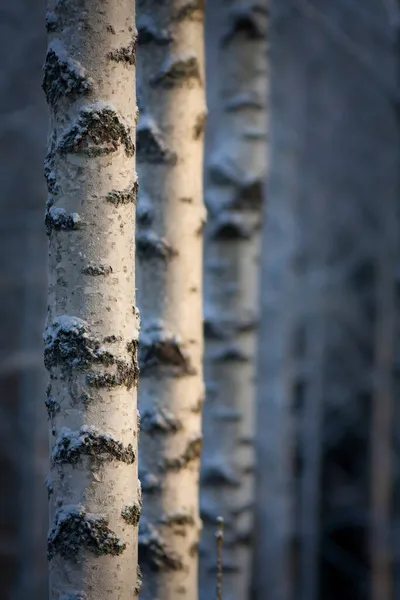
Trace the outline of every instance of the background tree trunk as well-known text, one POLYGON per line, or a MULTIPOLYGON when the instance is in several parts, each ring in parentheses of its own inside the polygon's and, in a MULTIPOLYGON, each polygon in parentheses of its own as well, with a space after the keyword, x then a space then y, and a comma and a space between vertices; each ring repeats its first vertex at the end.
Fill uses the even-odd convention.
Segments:
POLYGON ((45 364, 50 374, 46 403, 51 427, 51 468, 47 483, 51 504, 48 556, 50 563, 50 599, 127 600, 138 594, 137 561, 137 529, 141 504, 137 475, 137 412, 136 407, 138 316, 134 303, 134 210, 137 194, 137 178, 134 170, 136 101, 135 96, 135 63, 136 41, 134 0, 122 0, 118 5, 104 4, 101 11, 96 0, 72 0, 68 3, 50 2, 46 19, 49 41, 44 70, 43 88, 51 111, 51 125, 45 171, 49 194, 45 220, 50 246, 49 303, 45 334, 45 364))
POLYGON ((202 189, 202 160, 205 117, 203 47, 203 2, 180 0, 163 3, 152 0, 143 0, 138 3, 138 91, 140 118, 137 134, 137 153, 140 184, 137 244, 138 268, 138 296, 142 319, 139 357, 141 376, 139 401, 142 415, 142 429, 140 451, 140 476, 144 498, 144 510, 140 524, 139 555, 144 581, 142 600, 158 598, 165 600, 196 600, 198 592, 197 550, 200 528, 198 509, 198 485, 201 444, 201 412, 203 400, 202 355, 202 231, 204 220, 202 189))
MULTIPOLYGON (((285 599, 290 598, 365 598, 368 594, 368 490, 378 482, 369 482, 369 437, 374 371, 382 373, 382 367, 374 362, 377 315, 377 272, 380 256, 388 256, 387 220, 398 220, 393 208, 398 200, 398 134, 393 107, 395 83, 390 35, 383 4, 372 0, 357 8, 345 2, 328 4, 314 0, 298 0, 288 3, 270 2, 271 95, 270 100, 270 171, 268 177, 268 204, 265 215, 262 278, 262 320, 260 333, 257 449, 258 455, 256 532, 263 532, 258 540, 256 568, 257 598, 285 599)), ((388 303, 392 285, 389 281, 384 295, 388 303)), ((390 359, 385 360, 384 372, 390 371, 390 359)))
POLYGON ((3 600, 41 600, 47 596, 46 534, 48 525, 46 493, 44 482, 47 468, 48 436, 43 399, 45 395, 45 371, 43 365, 42 331, 46 304, 46 239, 43 229, 43 201, 45 186, 42 174, 42 161, 45 153, 47 114, 45 101, 40 89, 41 71, 46 41, 43 19, 46 0, 39 0, 27 9, 26 1, 17 0, 2 6, 0 22, 0 50, 2 58, 0 72, 0 250, 2 258, 0 262, 0 394, 1 398, 0 469, 0 587, 3 600))
POLYGON ((253 424, 256 328, 258 315, 258 273, 262 198, 266 164, 266 115, 267 71, 266 36, 267 2, 220 2, 207 4, 208 15, 206 23, 209 121, 207 125, 205 174, 208 217, 205 233, 205 351, 206 395, 203 425, 204 445, 201 474, 201 514, 204 524, 200 558, 200 596, 205 600, 214 596, 216 577, 216 548, 215 537, 216 519, 220 515, 224 518, 223 597, 227 600, 247 598, 249 593, 253 534, 253 424))

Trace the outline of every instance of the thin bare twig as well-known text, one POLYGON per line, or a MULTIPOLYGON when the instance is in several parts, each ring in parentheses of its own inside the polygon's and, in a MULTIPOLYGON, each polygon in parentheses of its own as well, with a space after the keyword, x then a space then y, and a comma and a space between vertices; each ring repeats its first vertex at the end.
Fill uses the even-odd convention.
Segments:
POLYGON ((217 517, 217 530, 216 534, 217 546, 217 577, 216 596, 216 600, 222 600, 222 580, 223 572, 222 559, 223 537, 223 527, 224 521, 222 517, 217 517))

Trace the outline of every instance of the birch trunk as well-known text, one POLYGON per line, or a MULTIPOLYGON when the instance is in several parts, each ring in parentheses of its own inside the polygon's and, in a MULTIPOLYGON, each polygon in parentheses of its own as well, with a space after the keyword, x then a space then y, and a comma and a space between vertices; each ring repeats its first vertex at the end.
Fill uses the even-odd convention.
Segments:
POLYGON ((200 596, 205 600, 214 597, 217 565, 215 536, 216 520, 220 514, 224 519, 223 580, 223 597, 227 600, 242 600, 249 596, 253 533, 253 416, 255 385, 255 347, 258 310, 258 270, 260 247, 261 206, 266 165, 266 149, 267 41, 266 36, 267 4, 264 0, 226 3, 222 1, 208 4, 207 36, 210 94, 208 102, 210 113, 207 130, 205 171, 208 220, 205 231, 205 350, 206 398, 203 427, 204 446, 201 476, 201 514, 204 524, 200 558, 200 596))
POLYGON ((139 531, 139 557, 144 583, 142 599, 197 599, 197 548, 200 529, 198 510, 198 485, 201 444, 201 411, 203 399, 202 356, 202 233, 204 218, 202 191, 202 160, 205 117, 203 48, 203 3, 184 0, 163 3, 153 0, 144 0, 138 3, 138 95, 141 114, 137 134, 137 154, 140 185, 137 244, 139 304, 142 318, 139 358, 141 371, 140 402, 142 416, 140 462, 140 476, 144 499, 144 509, 139 531))
POLYGON ((137 412, 136 408, 138 316, 134 303, 134 215, 137 185, 134 167, 136 103, 135 96, 135 60, 136 36, 133 0, 102 3, 102 9, 95 0, 72 0, 68 2, 50 1, 46 20, 49 42, 44 68, 43 86, 50 109, 51 123, 45 171, 49 194, 45 220, 50 249, 49 302, 45 333, 45 365, 50 375, 46 404, 51 428, 51 467, 47 483, 51 504, 48 543, 51 600, 128 600, 138 595, 137 558, 137 527, 140 511, 140 490, 137 477, 137 412))

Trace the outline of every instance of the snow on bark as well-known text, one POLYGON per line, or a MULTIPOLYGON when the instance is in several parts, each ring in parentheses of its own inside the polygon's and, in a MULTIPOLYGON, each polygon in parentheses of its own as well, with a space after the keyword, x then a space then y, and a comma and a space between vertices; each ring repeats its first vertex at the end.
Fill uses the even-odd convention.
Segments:
POLYGON ((70 101, 76 99, 92 90, 93 86, 93 80, 87 74, 85 70, 80 63, 70 57, 59 39, 55 39, 49 44, 44 67, 44 76, 42 86, 46 96, 47 101, 53 108, 62 97, 67 96, 70 101))
POLYGON ((249 128, 264 132, 266 127, 267 68, 266 45, 267 2, 250 0, 225 3, 221 1, 207 5, 210 27, 205 29, 209 52, 210 110, 206 138, 206 201, 208 220, 205 230, 205 318, 204 322, 206 390, 203 427, 204 438, 201 473, 201 514, 204 526, 200 549, 200 598, 206 600, 214 595, 217 562, 215 538, 216 519, 221 516, 225 524, 223 569, 224 597, 230 600, 248 598, 252 565, 253 523, 251 510, 240 511, 240 507, 249 506, 253 499, 253 418, 255 399, 255 355, 258 303, 258 266, 260 251, 261 208, 266 165, 266 141, 248 135, 249 128))
POLYGON ((136 461, 138 429, 136 394, 138 374, 139 315, 134 303, 134 216, 138 186, 134 160, 136 119, 135 74, 136 29, 133 0, 123 0, 115 7, 105 5, 101 11, 94 0, 62 2, 50 0, 47 21, 49 43, 44 70, 43 86, 51 113, 48 153, 44 164, 49 194, 45 218, 50 248, 49 304, 44 340, 45 365, 51 380, 46 399, 51 432, 51 470, 48 480, 50 503, 50 530, 48 540, 48 556, 50 563, 50 600, 115 600, 128 600, 138 595, 137 552, 138 523, 141 503, 136 461))
POLYGON ((139 400, 142 416, 142 425, 139 463, 143 495, 143 514, 140 522, 139 553, 143 576, 142 599, 146 600, 161 597, 165 600, 196 600, 198 594, 197 571, 197 546, 200 526, 198 510, 198 484, 201 444, 202 350, 202 229, 204 218, 202 198, 202 133, 205 116, 202 28, 203 11, 201 3, 179 0, 163 3, 153 0, 142 0, 139 5, 138 26, 138 86, 141 112, 138 125, 137 156, 140 184, 138 203, 137 259, 139 304, 143 320, 139 348, 141 379, 139 400))

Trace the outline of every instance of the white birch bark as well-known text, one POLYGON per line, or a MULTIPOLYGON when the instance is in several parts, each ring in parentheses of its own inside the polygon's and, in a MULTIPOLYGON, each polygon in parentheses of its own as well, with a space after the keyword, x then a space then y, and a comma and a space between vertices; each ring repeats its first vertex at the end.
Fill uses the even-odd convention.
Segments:
POLYGON ((134 305, 134 211, 137 193, 137 178, 134 170, 136 105, 135 92, 135 68, 136 32, 133 0, 99 3, 94 0, 53 1, 49 3, 46 19, 49 41, 44 68, 43 88, 50 108, 51 123, 45 173, 49 192, 45 219, 50 249, 49 302, 45 333, 45 363, 50 375, 46 401, 51 427, 51 466, 47 483, 51 504, 48 543, 51 600, 128 600, 138 595, 137 558, 137 528, 140 511, 140 490, 137 477, 137 412, 136 405, 138 324, 138 313, 134 305))
POLYGON ((266 102, 267 92, 267 2, 239 1, 227 3, 222 1, 207 4, 207 66, 210 84, 208 105, 210 113, 207 129, 205 172, 208 219, 205 231, 205 347, 206 399, 203 425, 204 447, 202 459, 201 496, 201 514, 204 525, 200 558, 200 595, 204 600, 214 597, 216 581, 216 519, 220 514, 224 519, 223 576, 223 597, 227 600, 245 599, 249 595, 253 534, 253 442, 255 378, 255 348, 258 311, 258 271, 260 247, 261 207, 266 166, 267 134, 266 102))
POLYGON ((140 184, 137 243, 139 304, 142 317, 139 357, 141 380, 139 401, 142 415, 140 458, 140 473, 144 502, 139 534, 139 560, 143 574, 143 600, 197 599, 197 548, 200 529, 198 502, 199 463, 201 448, 201 411, 203 399, 202 355, 202 231, 204 220, 202 189, 203 133, 205 118, 203 40, 203 1, 178 0, 162 3, 155 0, 143 0, 138 3, 138 93, 140 116, 137 134, 137 155, 140 184))

